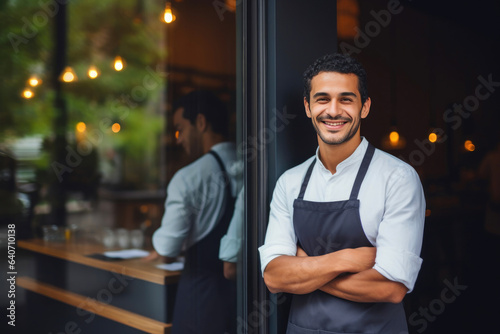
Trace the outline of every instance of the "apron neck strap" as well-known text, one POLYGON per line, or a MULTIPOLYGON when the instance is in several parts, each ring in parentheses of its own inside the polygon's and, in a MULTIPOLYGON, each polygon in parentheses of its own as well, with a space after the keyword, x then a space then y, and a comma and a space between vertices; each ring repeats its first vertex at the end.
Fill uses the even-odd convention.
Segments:
POLYGON ((220 157, 215 151, 211 150, 208 153, 212 155, 217 161, 218 164, 220 168, 223 173, 226 173, 226 170, 223 163, 221 158, 220 157))
POLYGON ((298 199, 303 200, 304 195, 313 169, 316 161, 316 158, 314 158, 308 169, 302 184, 299 195, 298 199))
POLYGON ((368 146, 357 174, 352 190, 350 197, 350 200, 355 200, 358 198, 358 194, 362 183, 367 171, 373 156, 375 149, 375 147, 369 143, 368 142, 368 146))
MULTIPOLYGON (((350 196, 350 200, 357 199, 360 188, 369 166, 375 150, 375 148, 372 144, 368 143, 368 146, 357 174, 350 196)), ((307 171, 301 187, 298 199, 303 200, 304 195, 313 169, 316 162, 316 157, 310 165, 307 171)))
POLYGON ((224 164, 220 156, 215 151, 211 150, 207 153, 212 155, 216 160, 220 168, 224 178, 225 186, 225 191, 227 196, 231 197, 231 184, 230 179, 224 166, 224 164))

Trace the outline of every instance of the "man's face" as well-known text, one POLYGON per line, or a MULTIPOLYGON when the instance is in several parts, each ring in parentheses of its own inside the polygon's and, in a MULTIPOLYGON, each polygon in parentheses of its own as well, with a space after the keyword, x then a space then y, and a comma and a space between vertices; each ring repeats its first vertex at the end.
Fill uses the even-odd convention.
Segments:
POLYGON ((175 111, 173 119, 175 129, 178 131, 177 144, 180 144, 191 158, 196 159, 202 155, 201 135, 195 125, 191 124, 189 120, 183 117, 184 108, 180 108, 175 111))
POLYGON ((348 141, 354 137, 360 137, 359 133, 360 119, 368 116, 371 102, 368 98, 363 106, 358 88, 358 77, 354 74, 345 74, 334 72, 321 72, 311 80, 310 102, 308 103, 304 98, 304 103, 307 116, 312 119, 313 125, 319 137, 325 144, 332 145, 339 145, 348 141))

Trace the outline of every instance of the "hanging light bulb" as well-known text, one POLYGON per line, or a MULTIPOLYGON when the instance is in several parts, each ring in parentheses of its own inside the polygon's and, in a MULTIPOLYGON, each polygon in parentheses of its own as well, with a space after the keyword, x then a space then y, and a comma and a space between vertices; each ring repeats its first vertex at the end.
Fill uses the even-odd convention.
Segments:
POLYGON ((225 0, 225 8, 234 13, 236 10, 237 2, 239 1, 235 0, 225 0))
POLYGON ((357 34, 356 27, 359 27, 359 20, 360 12, 359 5, 357 0, 337 0, 337 36, 341 39, 351 39, 355 38, 357 34))
POLYGON ((60 77, 60 79, 61 81, 69 83, 70 82, 77 81, 77 77, 74 71, 70 66, 66 67, 60 77))
POLYGON ((400 137, 398 132, 396 131, 392 131, 391 133, 390 131, 389 137, 390 143, 393 145, 397 145, 399 141, 400 137))
POLYGON ((443 143, 446 139, 447 138, 445 133, 443 129, 437 128, 433 128, 431 127, 428 132, 428 135, 427 140, 431 143, 439 143, 437 144, 443 143))
POLYGON ((112 132, 117 133, 121 130, 121 125, 118 123, 114 123, 111 128, 112 130, 112 132))
POLYGON ((42 81, 38 76, 34 75, 29 78, 28 83, 30 86, 35 87, 41 84, 42 82, 42 81))
POLYGON ((115 70, 118 71, 122 71, 125 66, 124 61, 120 56, 116 56, 114 60, 114 65, 113 65, 115 70))
POLYGON ((466 140, 464 143, 464 147, 467 151, 472 152, 475 150, 475 146, 471 140, 466 140))
POLYGON ((90 79, 94 79, 98 77, 100 74, 100 72, 97 67, 96 67, 92 65, 92 66, 89 67, 87 74, 90 79))
POLYGON ((395 149, 401 149, 405 147, 406 146, 406 142, 405 138, 401 135, 400 134, 394 126, 389 133, 382 139, 382 144, 383 148, 388 150, 395 149))
POLYGON ((86 128, 86 124, 83 122, 78 122, 76 126, 76 130, 81 133, 84 132, 85 132, 86 128))
POLYGON ((176 17, 173 13, 171 7, 171 3, 169 2, 166 3, 164 14, 163 17, 164 22, 168 24, 173 22, 174 20, 175 22, 176 17))
POLYGON ((76 131, 75 136, 77 143, 82 143, 86 136, 86 124, 83 122, 81 121, 77 123, 75 127, 76 131))
POLYGON ((435 132, 431 132, 430 134, 429 132, 428 138, 429 142, 434 143, 437 141, 438 137, 436 133, 435 132))
POLYGON ((28 88, 26 88, 22 93, 22 97, 26 99, 30 99, 35 96, 34 95, 34 94, 32 90, 28 88))

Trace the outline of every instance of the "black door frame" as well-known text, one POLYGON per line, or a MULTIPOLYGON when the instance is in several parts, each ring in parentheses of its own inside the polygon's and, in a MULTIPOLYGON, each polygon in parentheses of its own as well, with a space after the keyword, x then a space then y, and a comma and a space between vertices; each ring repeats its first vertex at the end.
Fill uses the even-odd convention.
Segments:
POLYGON ((336 2, 329 0, 240 0, 237 7, 238 75, 237 79, 239 123, 242 135, 239 147, 244 156, 245 170, 245 230, 239 285, 243 301, 239 307, 238 333, 283 333, 288 313, 286 298, 270 294, 262 279, 258 249, 264 242, 269 212, 269 205, 276 180, 282 172, 312 156, 317 145, 315 133, 303 110, 302 95, 302 72, 317 57, 337 51, 336 26, 336 2))

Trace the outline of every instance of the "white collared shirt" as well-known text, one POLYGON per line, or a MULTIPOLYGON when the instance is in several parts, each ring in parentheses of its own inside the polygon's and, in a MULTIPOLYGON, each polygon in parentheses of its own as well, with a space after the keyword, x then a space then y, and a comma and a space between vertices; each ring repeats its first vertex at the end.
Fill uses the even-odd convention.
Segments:
MULTIPOLYGON (((176 172, 167 188, 167 196, 165 204, 165 210, 160 228, 154 232, 152 240, 155 250, 162 256, 174 257, 209 234, 213 229, 224 212, 224 189, 225 183, 222 178, 221 170, 215 158, 210 154, 206 154, 195 161, 176 172)), ((214 145, 211 149, 219 155, 231 180, 231 188, 232 196, 236 197, 241 187, 241 180, 237 166, 235 143, 224 142, 214 145)))
MULTIPOLYGON (((361 223, 366 236, 370 243, 377 248, 375 264, 373 268, 388 279, 402 283, 411 291, 414 286, 422 261, 420 257, 425 217, 425 200, 419 176, 411 166, 389 154, 377 149, 375 152, 359 192, 361 223)), ((361 143, 351 156, 338 164, 335 175, 326 169, 319 158, 319 147, 314 156, 303 163, 285 172, 277 181, 272 200, 268 227, 264 245, 259 248, 262 274, 270 261, 281 255, 296 256, 297 240, 293 225, 293 202, 298 197, 305 174, 313 159, 317 159, 304 196, 304 200, 319 202, 339 201, 348 200, 357 174, 369 142, 363 138, 361 143)))

